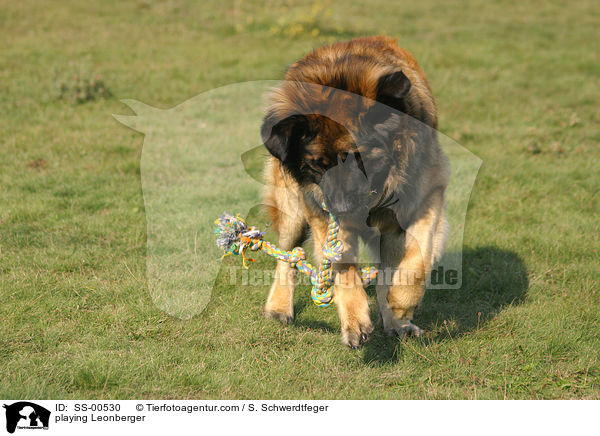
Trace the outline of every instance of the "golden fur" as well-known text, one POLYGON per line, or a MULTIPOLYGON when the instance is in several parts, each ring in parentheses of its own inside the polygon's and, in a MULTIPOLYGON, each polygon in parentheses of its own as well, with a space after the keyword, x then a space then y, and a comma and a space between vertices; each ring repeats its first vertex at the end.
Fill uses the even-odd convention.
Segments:
MULTIPOLYGON (((356 155, 358 166, 386 159, 393 163, 382 169, 382 187, 371 190, 365 213, 350 213, 341 217, 340 238, 344 245, 343 259, 335 267, 334 300, 340 316, 343 342, 353 348, 362 344, 373 330, 366 294, 361 284, 357 265, 359 228, 366 228, 364 221, 382 236, 367 241, 375 251, 379 250, 383 277, 377 284, 377 299, 385 333, 402 335, 423 333, 412 322, 413 312, 425 293, 425 283, 433 262, 441 255, 447 226, 444 214, 444 193, 449 177, 448 163, 437 142, 437 114, 431 90, 422 70, 409 52, 398 47, 394 39, 383 37, 369 37, 335 44, 317 49, 289 67, 283 84, 273 92, 263 127, 265 144, 273 156, 268 158, 265 169, 265 203, 278 234, 280 247, 288 250, 301 243, 308 228, 312 231, 317 257, 325 240, 327 228, 327 216, 320 210, 319 203, 325 193, 319 184, 326 172, 351 154, 356 155), (357 139, 365 132, 365 123, 377 102, 391 105, 411 117, 393 117, 375 126, 389 128, 389 148, 366 146, 357 139), (380 208, 384 197, 390 195, 399 200, 394 205, 380 208)), ((265 315, 287 322, 293 320, 294 271, 288 263, 279 261, 264 311, 265 315)))

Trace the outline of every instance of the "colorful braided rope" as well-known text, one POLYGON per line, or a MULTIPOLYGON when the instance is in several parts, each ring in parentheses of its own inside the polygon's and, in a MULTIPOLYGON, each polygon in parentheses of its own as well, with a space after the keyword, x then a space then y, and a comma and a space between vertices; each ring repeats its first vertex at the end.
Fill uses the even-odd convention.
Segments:
MULTIPOLYGON (((242 255, 244 268, 248 268, 246 261, 255 261, 244 254, 246 250, 256 251, 261 250, 266 254, 276 259, 288 262, 294 268, 309 276, 312 284, 311 297, 314 303, 320 307, 328 307, 333 300, 333 263, 341 259, 343 250, 343 243, 338 239, 339 227, 339 222, 335 216, 331 214, 323 202, 321 207, 329 214, 329 221, 327 239, 322 249, 322 260, 319 270, 307 261, 305 251, 300 247, 296 247, 290 251, 283 250, 271 243, 262 239, 265 233, 260 231, 255 227, 249 227, 244 219, 238 215, 234 216, 224 212, 221 217, 214 222, 218 226, 215 230, 217 246, 225 251, 223 257, 231 254, 242 255)), ((377 277, 377 269, 373 267, 364 267, 361 271, 361 278, 365 285, 377 277)))

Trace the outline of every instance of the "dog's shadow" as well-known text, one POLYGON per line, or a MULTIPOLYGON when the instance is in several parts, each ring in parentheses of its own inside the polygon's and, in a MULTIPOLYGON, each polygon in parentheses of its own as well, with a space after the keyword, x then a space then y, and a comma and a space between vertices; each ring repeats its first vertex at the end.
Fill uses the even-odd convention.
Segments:
MULTIPOLYGON (((430 333, 422 341, 444 341, 450 338, 463 335, 481 328, 507 305, 520 303, 525 297, 529 283, 527 272, 522 259, 513 252, 493 247, 482 247, 463 250, 463 267, 462 288, 454 290, 428 290, 419 308, 415 313, 415 323, 430 333)), ((387 364, 396 362, 402 350, 402 340, 396 337, 388 337, 383 334, 381 325, 378 325, 370 340, 364 346, 363 362, 370 364, 387 364)), ((372 310, 372 319, 377 320, 379 316, 375 306, 372 310)), ((369 289, 368 293, 374 293, 374 289, 369 289)))
MULTIPOLYGON (((308 304, 312 304, 309 299, 302 299, 295 302, 294 307, 295 318, 294 322, 294 326, 299 327, 303 329, 307 329, 321 331, 330 333, 334 333, 338 332, 335 328, 326 321, 318 320, 311 318, 303 318, 298 316, 306 309, 308 304)), ((307 292, 311 292, 308 289, 307 292)))

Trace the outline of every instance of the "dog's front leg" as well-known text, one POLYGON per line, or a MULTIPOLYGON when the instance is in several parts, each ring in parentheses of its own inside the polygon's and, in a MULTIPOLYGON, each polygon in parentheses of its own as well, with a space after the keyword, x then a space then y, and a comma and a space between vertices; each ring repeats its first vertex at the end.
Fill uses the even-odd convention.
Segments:
POLYGON ((366 341, 373 330, 373 326, 370 317, 368 302, 366 293, 363 287, 359 272, 355 264, 347 265, 341 265, 336 268, 334 294, 334 301, 336 305, 341 322, 342 338, 342 342, 355 350, 366 341))
MULTIPOLYGON (((293 321, 294 314, 293 305, 296 271, 288 262, 278 260, 274 278, 263 312, 266 317, 276 319, 283 323, 289 323, 293 321)), ((278 221, 279 225, 279 247, 285 250, 291 250, 296 246, 301 243, 306 223, 302 215, 298 214, 293 216, 289 216, 284 213, 279 213, 278 221)))
MULTIPOLYGON (((442 247, 434 247, 434 241, 442 241, 444 237, 445 225, 439 225, 440 221, 445 224, 443 191, 435 191, 429 197, 420 210, 414 223, 407 229, 405 234, 390 234, 382 235, 381 252, 382 260, 386 270, 392 268, 391 283, 384 283, 377 286, 377 297, 382 317, 384 330, 388 334, 396 334, 400 336, 412 335, 419 336, 424 331, 412 323, 413 312, 424 296, 427 278, 431 270, 434 255, 440 255, 442 247)), ((385 274, 385 281, 391 278, 385 274)))
MULTIPOLYGON (((358 347, 368 339, 369 335, 373 330, 366 293, 364 289, 357 265, 358 255, 358 239, 357 232, 346 228, 342 221, 338 235, 343 245, 342 259, 333 265, 334 283, 334 302, 337 308, 341 323, 341 338, 343 343, 354 349, 358 347)), ((323 247, 326 240, 328 228, 328 220, 322 215, 315 214, 309 217, 309 223, 312 231, 315 247, 316 265, 321 265, 323 247)))
POLYGON ((339 237, 343 244, 343 252, 341 261, 334 265, 334 299, 341 322, 342 342, 355 350, 366 341, 373 330, 373 326, 370 317, 367 295, 364 289, 357 264, 358 258, 358 241, 357 232, 345 228, 342 223, 339 233, 339 237))

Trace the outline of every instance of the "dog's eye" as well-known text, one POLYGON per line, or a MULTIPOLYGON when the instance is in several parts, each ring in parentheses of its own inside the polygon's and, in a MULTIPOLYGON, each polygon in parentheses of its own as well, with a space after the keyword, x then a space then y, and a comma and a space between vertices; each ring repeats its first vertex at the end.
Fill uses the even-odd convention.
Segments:
POLYGON ((324 166, 322 164, 322 159, 317 159, 319 160, 308 160, 305 165, 310 171, 318 173, 324 172, 323 171, 324 166))
POLYGON ((316 136, 316 133, 312 131, 306 131, 302 134, 301 139, 302 143, 307 144, 314 140, 316 136))

